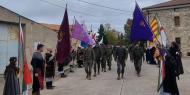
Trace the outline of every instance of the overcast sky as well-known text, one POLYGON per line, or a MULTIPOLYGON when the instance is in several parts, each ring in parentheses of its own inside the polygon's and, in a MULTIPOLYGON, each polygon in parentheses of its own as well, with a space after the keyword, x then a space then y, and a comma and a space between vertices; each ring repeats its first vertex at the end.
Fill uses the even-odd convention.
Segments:
MULTIPOLYGON (((0 0, 0 5, 5 7, 19 14, 38 22, 43 23, 56 24, 60 24, 62 21, 64 13, 64 8, 61 8, 66 6, 66 2, 68 5, 68 11, 70 22, 72 25, 74 16, 75 16, 77 20, 81 23, 85 23, 87 26, 89 30, 91 25, 92 25, 93 29, 93 31, 97 31, 99 27, 100 24, 110 23, 112 27, 121 32, 125 31, 123 29, 124 23, 126 23, 127 19, 132 17, 132 15, 135 5, 135 0, 82 0, 92 3, 110 7, 118 9, 125 10, 126 12, 121 11, 117 11, 100 7, 81 2, 78 0, 45 0, 54 4, 49 4, 43 0, 0 0)), ((136 0, 141 8, 155 4, 167 1, 169 0, 136 0)))

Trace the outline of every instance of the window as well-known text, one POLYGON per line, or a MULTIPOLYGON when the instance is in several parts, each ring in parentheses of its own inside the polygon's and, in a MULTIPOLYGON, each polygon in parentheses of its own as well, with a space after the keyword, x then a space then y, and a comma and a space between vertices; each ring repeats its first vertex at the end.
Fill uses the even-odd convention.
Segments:
POLYGON ((180 25, 180 17, 179 16, 175 16, 174 18, 174 22, 175 26, 179 27, 180 25))

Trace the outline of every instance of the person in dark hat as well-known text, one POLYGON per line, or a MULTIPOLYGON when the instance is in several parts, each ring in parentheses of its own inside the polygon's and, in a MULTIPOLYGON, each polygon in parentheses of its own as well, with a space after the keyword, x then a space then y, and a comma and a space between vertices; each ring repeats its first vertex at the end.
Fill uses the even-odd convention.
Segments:
POLYGON ((178 73, 176 73, 178 77, 179 75, 184 73, 183 67, 181 59, 181 56, 182 54, 178 44, 176 42, 172 42, 171 46, 169 50, 169 51, 171 55, 174 59, 176 64, 176 71, 178 73))
POLYGON ((33 53, 33 55, 32 59, 31 64, 33 68, 33 78, 32 93, 34 95, 40 95, 40 89, 42 90, 44 87, 44 83, 43 85, 44 79, 44 70, 45 64, 44 64, 45 62, 43 58, 42 54, 44 47, 44 45, 42 44, 38 44, 37 49, 37 51, 33 53))
POLYGON ((174 55, 168 54, 167 53, 165 60, 166 58, 165 63, 165 77, 163 81, 163 92, 168 94, 163 94, 165 95, 180 95, 179 92, 177 83, 176 78, 177 74, 176 70, 177 72, 175 61, 175 60, 172 56, 174 55))
POLYGON ((46 88, 48 89, 52 89, 55 87, 53 86, 52 86, 54 75, 55 77, 55 58, 52 54, 53 50, 52 52, 52 49, 47 49, 48 52, 45 54, 46 70, 45 74, 46 80, 45 78, 46 82, 46 88))
POLYGON ((15 57, 11 57, 9 61, 10 61, 10 63, 6 68, 4 73, 5 83, 3 94, 4 95, 20 95, 20 88, 19 81, 20 69, 16 66, 17 58, 15 57))

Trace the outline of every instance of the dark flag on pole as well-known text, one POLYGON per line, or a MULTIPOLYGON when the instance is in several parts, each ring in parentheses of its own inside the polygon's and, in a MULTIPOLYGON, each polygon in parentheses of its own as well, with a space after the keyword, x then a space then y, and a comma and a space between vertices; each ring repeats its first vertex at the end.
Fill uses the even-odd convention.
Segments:
POLYGON ((146 20, 145 20, 143 16, 142 11, 136 2, 136 6, 133 14, 133 21, 131 29, 131 41, 135 42, 138 41, 152 41, 153 39, 153 33, 152 33, 149 25, 146 20))
POLYGON ((69 56, 71 47, 70 34, 69 25, 69 21, 68 16, 67 9, 66 7, 64 17, 58 33, 57 49, 56 58, 57 62, 63 64, 64 60, 69 56))

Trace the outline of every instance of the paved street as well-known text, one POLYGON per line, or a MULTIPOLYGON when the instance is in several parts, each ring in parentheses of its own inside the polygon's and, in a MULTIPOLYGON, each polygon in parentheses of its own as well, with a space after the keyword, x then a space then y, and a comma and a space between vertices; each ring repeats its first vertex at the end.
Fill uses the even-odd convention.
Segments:
MULTIPOLYGON (((117 75, 116 72, 116 65, 113 61, 113 70, 105 73, 101 73, 101 75, 92 78, 92 80, 85 80, 85 74, 84 69, 78 69, 74 72, 76 73, 69 74, 68 78, 62 79, 61 79, 55 82, 54 85, 56 85, 56 89, 52 90, 46 90, 42 91, 42 95, 159 95, 156 91, 157 83, 158 72, 158 68, 154 65, 149 65, 144 63, 142 69, 142 77, 140 77, 140 78, 136 76, 133 64, 131 64, 128 60, 127 65, 127 75, 124 80, 116 80, 117 75)), ((189 82, 190 74, 190 70, 187 68, 190 68, 190 63, 189 65, 190 60, 184 59, 184 63, 185 73, 178 82, 179 87, 181 95, 189 95, 190 91, 190 80, 189 82)))
MULTIPOLYGON (((121 81, 116 80, 117 75, 116 72, 116 65, 114 62, 112 71, 107 72, 100 75, 94 78, 94 77, 90 80, 86 80, 85 77, 85 73, 83 68, 81 69, 76 68, 75 73, 70 73, 68 77, 66 78, 57 80, 54 84, 55 86, 56 84, 56 89, 52 90, 43 90, 41 95, 160 95, 156 92, 157 82, 158 72, 158 68, 154 65, 149 65, 144 63, 142 69, 142 77, 138 78, 135 74, 134 67, 128 60, 127 65, 127 78, 125 75, 125 80, 119 80, 121 81)), ((190 59, 183 59, 183 63, 185 71, 185 75, 181 76, 179 82, 178 80, 178 84, 180 91, 181 95, 189 95, 190 91, 190 68, 190 59)), ((0 78, 1 80, 0 85, 1 83, 0 89, 0 93, 4 92, 3 91, 3 80, 4 79, 0 78)))

